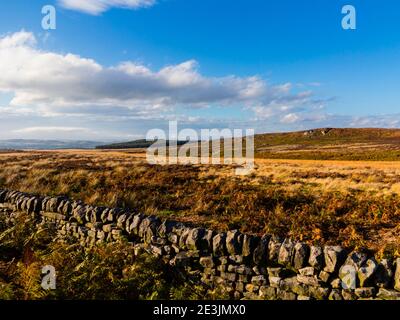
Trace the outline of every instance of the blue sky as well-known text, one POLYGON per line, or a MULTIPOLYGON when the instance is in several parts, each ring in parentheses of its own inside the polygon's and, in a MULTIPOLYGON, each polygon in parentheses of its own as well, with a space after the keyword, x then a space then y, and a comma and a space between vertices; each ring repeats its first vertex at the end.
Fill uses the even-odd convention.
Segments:
POLYGON ((346 1, 316 0, 234 0, 109 0, 59 0, 15 0, 2 3, 0 13, 0 69, 7 70, 0 75, 0 118, 4 124, 0 130, 0 138, 45 138, 121 140, 143 137, 150 128, 166 128, 169 120, 178 120, 183 127, 200 128, 255 128, 257 132, 288 131, 328 126, 347 127, 400 127, 399 99, 400 95, 400 3, 395 0, 350 0, 346 1), (41 27, 41 8, 49 3, 57 9, 57 30, 44 31, 41 27), (346 4, 352 4, 357 10, 357 30, 343 30, 341 26, 341 8, 346 4))

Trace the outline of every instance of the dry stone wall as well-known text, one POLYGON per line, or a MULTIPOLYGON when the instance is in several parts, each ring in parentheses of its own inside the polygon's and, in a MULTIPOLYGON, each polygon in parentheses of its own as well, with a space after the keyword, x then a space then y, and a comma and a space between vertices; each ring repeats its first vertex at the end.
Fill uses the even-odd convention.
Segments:
POLYGON ((167 263, 189 273, 197 273, 199 281, 211 290, 217 289, 229 294, 232 299, 305 300, 315 299, 346 300, 371 299, 400 300, 400 259, 384 259, 378 262, 372 255, 356 252, 350 252, 339 246, 313 246, 303 243, 268 235, 261 237, 243 234, 236 230, 225 233, 220 233, 202 228, 193 228, 178 222, 165 220, 117 208, 96 207, 62 197, 42 197, 14 191, 0 189, 0 213, 12 217, 15 212, 26 212, 34 216, 39 223, 51 223, 56 227, 60 236, 73 238, 84 246, 91 246, 104 242, 111 242, 125 239, 135 244, 135 250, 144 250, 163 259, 167 263))

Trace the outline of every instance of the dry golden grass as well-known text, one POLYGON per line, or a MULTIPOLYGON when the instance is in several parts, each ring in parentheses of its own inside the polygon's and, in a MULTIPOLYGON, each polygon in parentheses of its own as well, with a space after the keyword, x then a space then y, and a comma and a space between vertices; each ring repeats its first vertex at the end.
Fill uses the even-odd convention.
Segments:
POLYGON ((134 210, 222 230, 237 228, 245 232, 261 234, 266 232, 292 237, 309 242, 342 244, 349 247, 366 247, 371 250, 397 252, 400 244, 400 162, 374 162, 291 160, 256 160, 256 170, 250 176, 235 176, 233 166, 227 165, 211 166, 201 165, 187 166, 177 165, 159 166, 147 164, 144 153, 128 151, 98 151, 66 150, 62 151, 37 151, 0 154, 0 187, 47 195, 63 195, 82 200, 90 204, 127 207, 134 210))

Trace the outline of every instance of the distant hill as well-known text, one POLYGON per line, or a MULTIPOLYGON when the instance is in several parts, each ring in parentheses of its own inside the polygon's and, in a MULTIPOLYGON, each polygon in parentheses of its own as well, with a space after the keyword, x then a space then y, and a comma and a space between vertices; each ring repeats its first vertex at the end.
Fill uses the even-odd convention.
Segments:
POLYGON ((47 150, 64 149, 93 149, 102 142, 96 141, 89 141, 57 140, 46 140, 24 139, 11 139, 9 140, 0 140, 0 149, 6 150, 19 149, 47 150))
POLYGON ((256 142, 266 144, 278 145, 281 144, 304 144, 308 145, 315 144, 344 143, 367 142, 376 141, 383 142, 400 143, 400 129, 359 128, 361 129, 353 128, 322 128, 304 131, 281 133, 261 134, 256 136, 256 142))
MULTIPOLYGON (((96 149, 144 149, 148 148, 156 142, 156 140, 152 141, 144 140, 146 139, 140 139, 142 140, 138 140, 127 142, 110 144, 104 145, 96 146, 96 149)), ((177 145, 180 146, 188 142, 186 141, 176 141, 177 145)), ((166 141, 166 145, 169 146, 172 141, 166 141)))

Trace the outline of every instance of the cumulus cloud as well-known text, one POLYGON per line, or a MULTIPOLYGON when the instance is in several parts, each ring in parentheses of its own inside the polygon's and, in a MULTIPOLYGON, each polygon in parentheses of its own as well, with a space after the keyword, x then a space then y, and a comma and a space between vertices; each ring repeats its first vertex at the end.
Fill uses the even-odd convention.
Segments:
POLYGON ((263 79, 258 76, 241 77, 230 75, 223 77, 206 77, 200 73, 198 64, 194 59, 175 65, 170 65, 158 70, 152 70, 144 65, 129 61, 110 67, 104 66, 92 59, 84 58, 74 54, 62 54, 40 50, 37 46, 35 36, 29 32, 22 31, 0 38, 0 91, 11 92, 14 96, 9 105, 20 108, 29 108, 47 116, 66 114, 102 114, 108 116, 125 116, 134 115, 148 118, 154 115, 169 114, 177 107, 188 107, 197 108, 213 106, 240 106, 254 112, 258 119, 297 113, 306 105, 316 103, 312 99, 312 92, 308 91, 292 93, 293 89, 290 83, 279 85, 270 85, 263 79))
POLYGON ((112 8, 137 9, 142 8, 149 7, 153 6, 156 2, 156 0, 58 0, 61 6, 67 9, 74 10, 93 15, 98 15, 112 8))

